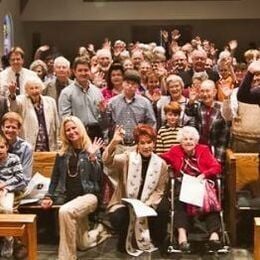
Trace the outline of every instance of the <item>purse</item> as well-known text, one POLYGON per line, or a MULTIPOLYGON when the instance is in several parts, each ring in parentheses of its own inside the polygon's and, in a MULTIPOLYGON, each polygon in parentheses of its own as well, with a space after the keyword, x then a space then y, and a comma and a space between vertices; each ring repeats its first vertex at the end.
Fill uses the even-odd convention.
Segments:
POLYGON ((187 214, 191 216, 200 215, 204 213, 217 212, 221 211, 221 205, 219 201, 217 196, 217 192, 214 181, 210 180, 206 179, 208 180, 205 180, 205 191, 203 201, 203 206, 201 207, 199 207, 187 204, 187 214))

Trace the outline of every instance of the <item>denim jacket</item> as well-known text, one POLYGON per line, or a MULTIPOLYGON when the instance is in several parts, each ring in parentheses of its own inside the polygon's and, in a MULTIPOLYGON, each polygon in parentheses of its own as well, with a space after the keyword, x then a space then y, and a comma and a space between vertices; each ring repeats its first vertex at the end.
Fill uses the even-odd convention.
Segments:
MULTIPOLYGON (((90 193, 95 195, 99 198, 101 194, 101 189, 102 173, 103 175, 101 164, 98 160, 94 163, 89 161, 88 157, 85 151, 80 151, 78 159, 78 167, 84 194, 90 193)), ((63 155, 57 154, 52 174, 51 181, 48 192, 45 197, 51 197, 55 204, 62 204, 67 201, 66 196, 66 179, 68 168, 68 164, 69 160, 73 153, 69 152, 63 155)))

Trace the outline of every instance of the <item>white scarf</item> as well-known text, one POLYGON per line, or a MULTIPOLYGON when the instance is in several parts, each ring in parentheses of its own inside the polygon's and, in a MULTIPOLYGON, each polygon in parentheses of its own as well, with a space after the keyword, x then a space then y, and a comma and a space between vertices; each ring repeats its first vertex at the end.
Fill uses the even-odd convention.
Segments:
MULTIPOLYGON (((142 218, 136 218, 133 209, 129 206, 130 220, 126 242, 126 247, 127 253, 131 255, 136 256, 140 255, 143 251, 150 252, 156 250, 150 239, 150 234, 148 224, 148 220, 146 217, 142 218), (132 244, 133 238, 135 238, 138 249, 135 249, 132 244)), ((136 152, 131 152, 129 155, 128 176, 127 179, 126 192, 127 198, 137 198, 142 180, 142 159, 140 154, 136 152)), ((156 155, 152 153, 151 159, 150 159, 146 175, 140 200, 145 203, 149 198, 156 188, 158 184, 160 176, 161 170, 162 162, 161 158, 156 155)))

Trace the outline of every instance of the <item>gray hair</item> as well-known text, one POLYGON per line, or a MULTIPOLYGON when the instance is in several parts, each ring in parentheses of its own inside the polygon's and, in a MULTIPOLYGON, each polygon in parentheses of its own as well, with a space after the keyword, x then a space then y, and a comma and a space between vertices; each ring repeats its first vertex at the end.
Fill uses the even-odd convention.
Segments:
POLYGON ((25 88, 25 92, 27 93, 28 86, 29 87, 33 85, 34 87, 35 85, 40 87, 41 91, 42 91, 45 86, 44 85, 44 84, 40 78, 36 76, 34 76, 30 77, 27 81, 26 79, 25 88))
POLYGON ((177 136, 177 140, 181 143, 185 137, 186 138, 188 136, 194 137, 193 138, 197 144, 198 142, 200 137, 199 134, 198 130, 194 127, 190 126, 184 126, 184 127, 180 129, 177 136))
POLYGON ((47 72, 47 67, 46 63, 39 59, 38 59, 36 60, 35 60, 31 63, 29 69, 30 67, 30 70, 34 71, 34 69, 35 69, 39 66, 41 66, 46 74, 47 72))
POLYGON ((57 64, 62 64, 66 66, 68 68, 70 68, 70 61, 65 58, 66 57, 60 56, 56 58, 55 57, 54 63, 54 67, 57 66, 59 65, 57 64))
POLYGON ((184 87, 184 83, 181 77, 177 75, 173 74, 169 75, 166 79, 166 84, 168 88, 169 83, 172 82, 179 82, 181 85, 183 89, 184 87))

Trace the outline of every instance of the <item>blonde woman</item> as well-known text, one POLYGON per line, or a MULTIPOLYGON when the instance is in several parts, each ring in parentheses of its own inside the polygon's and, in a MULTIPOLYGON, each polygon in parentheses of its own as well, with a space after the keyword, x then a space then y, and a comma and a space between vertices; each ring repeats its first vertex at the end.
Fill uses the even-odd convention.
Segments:
POLYGON ((60 133, 61 141, 61 148, 56 158, 54 167, 48 192, 40 205, 45 209, 51 208, 53 204, 57 204, 62 205, 59 210, 60 239, 59 248, 59 254, 58 259, 64 259, 69 260, 76 259, 77 255, 77 247, 81 250, 97 245, 103 238, 99 235, 102 230, 102 225, 95 230, 88 232, 88 215, 96 210, 98 205, 98 196, 100 196, 102 172, 101 165, 97 157, 97 153, 103 144, 103 140, 95 138, 92 144, 85 130, 85 128, 80 119, 74 116, 65 117, 61 125, 60 133), (96 238, 100 237, 100 241, 96 238))

